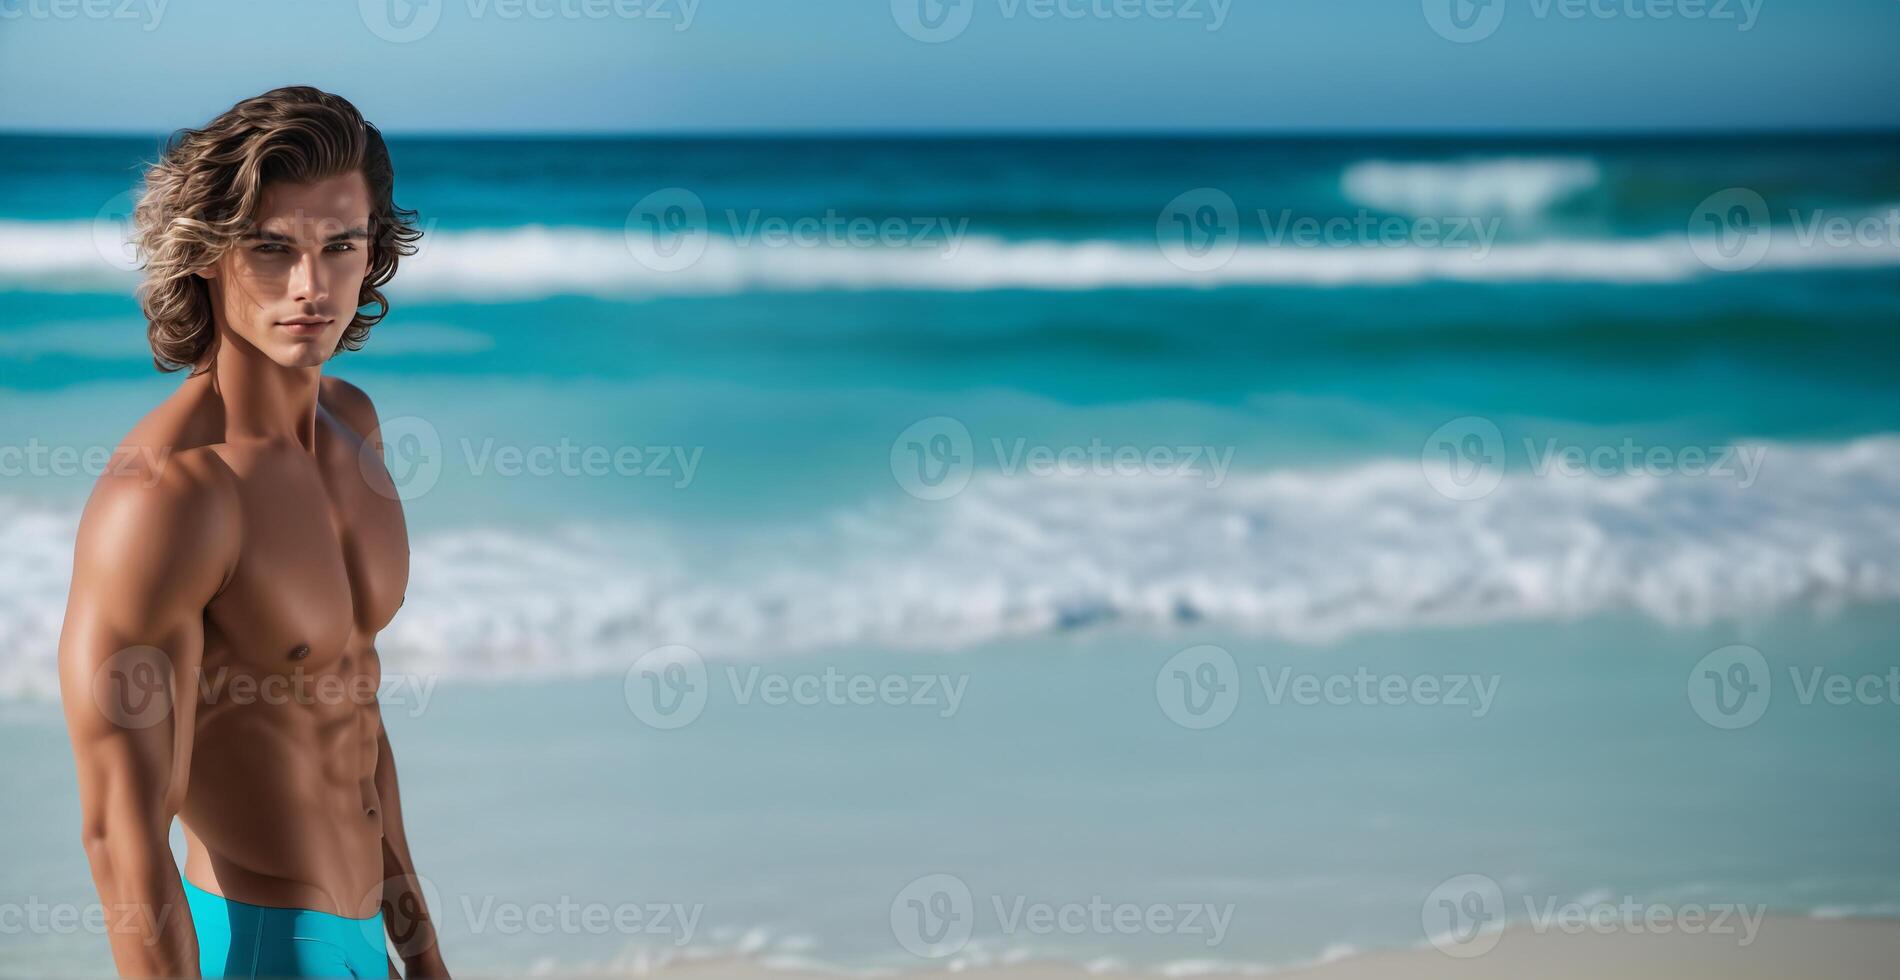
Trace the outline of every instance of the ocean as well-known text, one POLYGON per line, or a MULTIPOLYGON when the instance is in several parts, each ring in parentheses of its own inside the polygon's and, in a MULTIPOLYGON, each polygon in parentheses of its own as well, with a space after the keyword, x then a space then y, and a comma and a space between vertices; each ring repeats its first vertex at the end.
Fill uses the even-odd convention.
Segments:
MULTIPOLYGON (((856 972, 1052 959, 1110 968, 1271 968, 1429 943, 1442 886, 1475 874, 1495 884, 1507 920, 1549 903, 1732 903, 1800 916, 1900 916, 1900 657, 1900 138, 1827 134, 1684 138, 1162 138, 392 139, 399 205, 419 210, 426 239, 388 289, 394 312, 331 368, 376 400, 413 537, 409 601, 379 642, 409 832, 452 966, 472 973, 626 971, 712 955, 856 972), (625 913, 602 929, 575 908, 625 913)), ((178 380, 152 370, 123 231, 148 139, 0 135, 0 671, 5 821, 0 896, 16 920, 93 901, 57 694, 55 652, 78 510, 101 455, 178 380)), ((0 974, 109 975, 104 937, 81 926, 7 929, 0 920, 0 974)))

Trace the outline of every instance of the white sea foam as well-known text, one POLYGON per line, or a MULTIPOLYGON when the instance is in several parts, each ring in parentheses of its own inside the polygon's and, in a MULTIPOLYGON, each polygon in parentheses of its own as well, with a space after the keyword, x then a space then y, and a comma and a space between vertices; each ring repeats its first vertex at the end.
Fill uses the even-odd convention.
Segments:
POLYGON ((1542 213, 1554 204, 1597 185, 1601 177, 1599 166, 1589 158, 1550 158, 1505 157, 1432 162, 1370 160, 1348 166, 1341 175, 1341 191, 1348 199, 1365 206, 1389 212, 1413 215, 1506 216, 1520 218, 1542 213))
MULTIPOLYGON (((469 676, 617 671, 652 647, 681 642, 718 655, 757 656, 844 646, 957 649, 999 640, 1079 629, 1195 627, 1320 642, 1367 632, 1634 612, 1671 625, 1764 614, 1783 607, 1900 598, 1900 436, 1813 447, 1770 445, 1756 484, 1683 476, 1546 477, 1512 474, 1487 498, 1459 503, 1431 491, 1417 461, 1376 461, 1340 470, 1289 470, 1231 477, 1220 489, 1171 479, 980 477, 948 501, 872 504, 714 548, 687 532, 660 528, 580 527, 550 538, 494 526, 425 535, 415 540, 408 604, 380 640, 390 670, 469 676)), ((54 649, 68 576, 75 516, 14 502, 0 502, 0 695, 54 697, 54 649)))
MULTIPOLYGON (((638 262, 621 232, 605 228, 529 227, 437 233, 426 239, 423 252, 405 261, 389 291, 397 297, 498 301, 564 295, 634 298, 659 295, 719 295, 749 292, 895 289, 929 291, 1006 289, 1207 288, 1226 286, 1399 286, 1439 281, 1512 282, 1671 283, 1731 274, 1701 262, 1686 233, 1637 238, 1552 239, 1487 243, 1474 233, 1443 233, 1443 246, 1243 244, 1219 267, 1197 272, 1174 263, 1155 240, 1024 240, 971 235, 948 247, 772 247, 711 235, 696 262, 676 271, 657 271, 638 262)), ((0 288, 85 292, 129 292, 138 280, 96 248, 91 224, 0 221, 0 288)), ((1804 242, 1794 228, 1774 228, 1765 254, 1745 272, 1900 266, 1900 243, 1883 240, 1830 244, 1823 237, 1804 242)))
POLYGON ((1818 920, 1838 920, 1856 918, 1877 918, 1888 919, 1900 916, 1900 903, 1887 902, 1864 905, 1831 905, 1815 907, 1809 911, 1809 917, 1818 920))

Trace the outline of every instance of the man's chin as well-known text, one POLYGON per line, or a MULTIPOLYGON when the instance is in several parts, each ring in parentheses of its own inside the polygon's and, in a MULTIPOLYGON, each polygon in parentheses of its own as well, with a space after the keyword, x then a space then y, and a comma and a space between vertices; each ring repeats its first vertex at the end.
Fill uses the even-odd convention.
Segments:
POLYGON ((323 344, 314 342, 288 344, 273 353, 272 360, 281 366, 287 368, 300 368, 321 367, 330 357, 331 351, 323 344))

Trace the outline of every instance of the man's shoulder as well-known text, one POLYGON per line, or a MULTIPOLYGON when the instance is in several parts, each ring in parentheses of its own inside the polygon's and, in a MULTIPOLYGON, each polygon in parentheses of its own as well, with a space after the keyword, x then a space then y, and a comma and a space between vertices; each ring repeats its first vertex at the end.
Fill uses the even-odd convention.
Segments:
POLYGON ((214 447, 177 448, 127 442, 119 447, 96 481, 81 518, 75 546, 75 567, 118 591, 135 591, 150 601, 176 592, 207 599, 227 581, 239 555, 243 515, 236 478, 214 447))
POLYGON ((83 519, 88 523, 165 522, 203 528, 236 517, 239 501, 236 477, 215 446, 179 446, 128 439, 112 452, 94 485, 83 519))
POLYGON ((379 425, 375 407, 368 395, 359 387, 338 377, 326 375, 320 380, 319 397, 321 405, 329 412, 348 426, 361 438, 368 439, 379 425))
POLYGON ((199 390, 180 389, 145 415, 111 452, 108 463, 94 485, 93 500, 118 507, 172 511, 189 508, 214 508, 235 500, 235 480, 220 451, 225 448, 222 415, 199 390))

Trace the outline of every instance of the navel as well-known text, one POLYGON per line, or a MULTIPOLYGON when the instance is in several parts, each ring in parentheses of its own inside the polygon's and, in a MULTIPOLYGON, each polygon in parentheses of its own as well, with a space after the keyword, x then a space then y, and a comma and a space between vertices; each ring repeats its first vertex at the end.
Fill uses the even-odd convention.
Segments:
POLYGON ((289 652, 289 659, 294 661, 306 658, 310 653, 310 648, 308 644, 300 644, 289 652))

